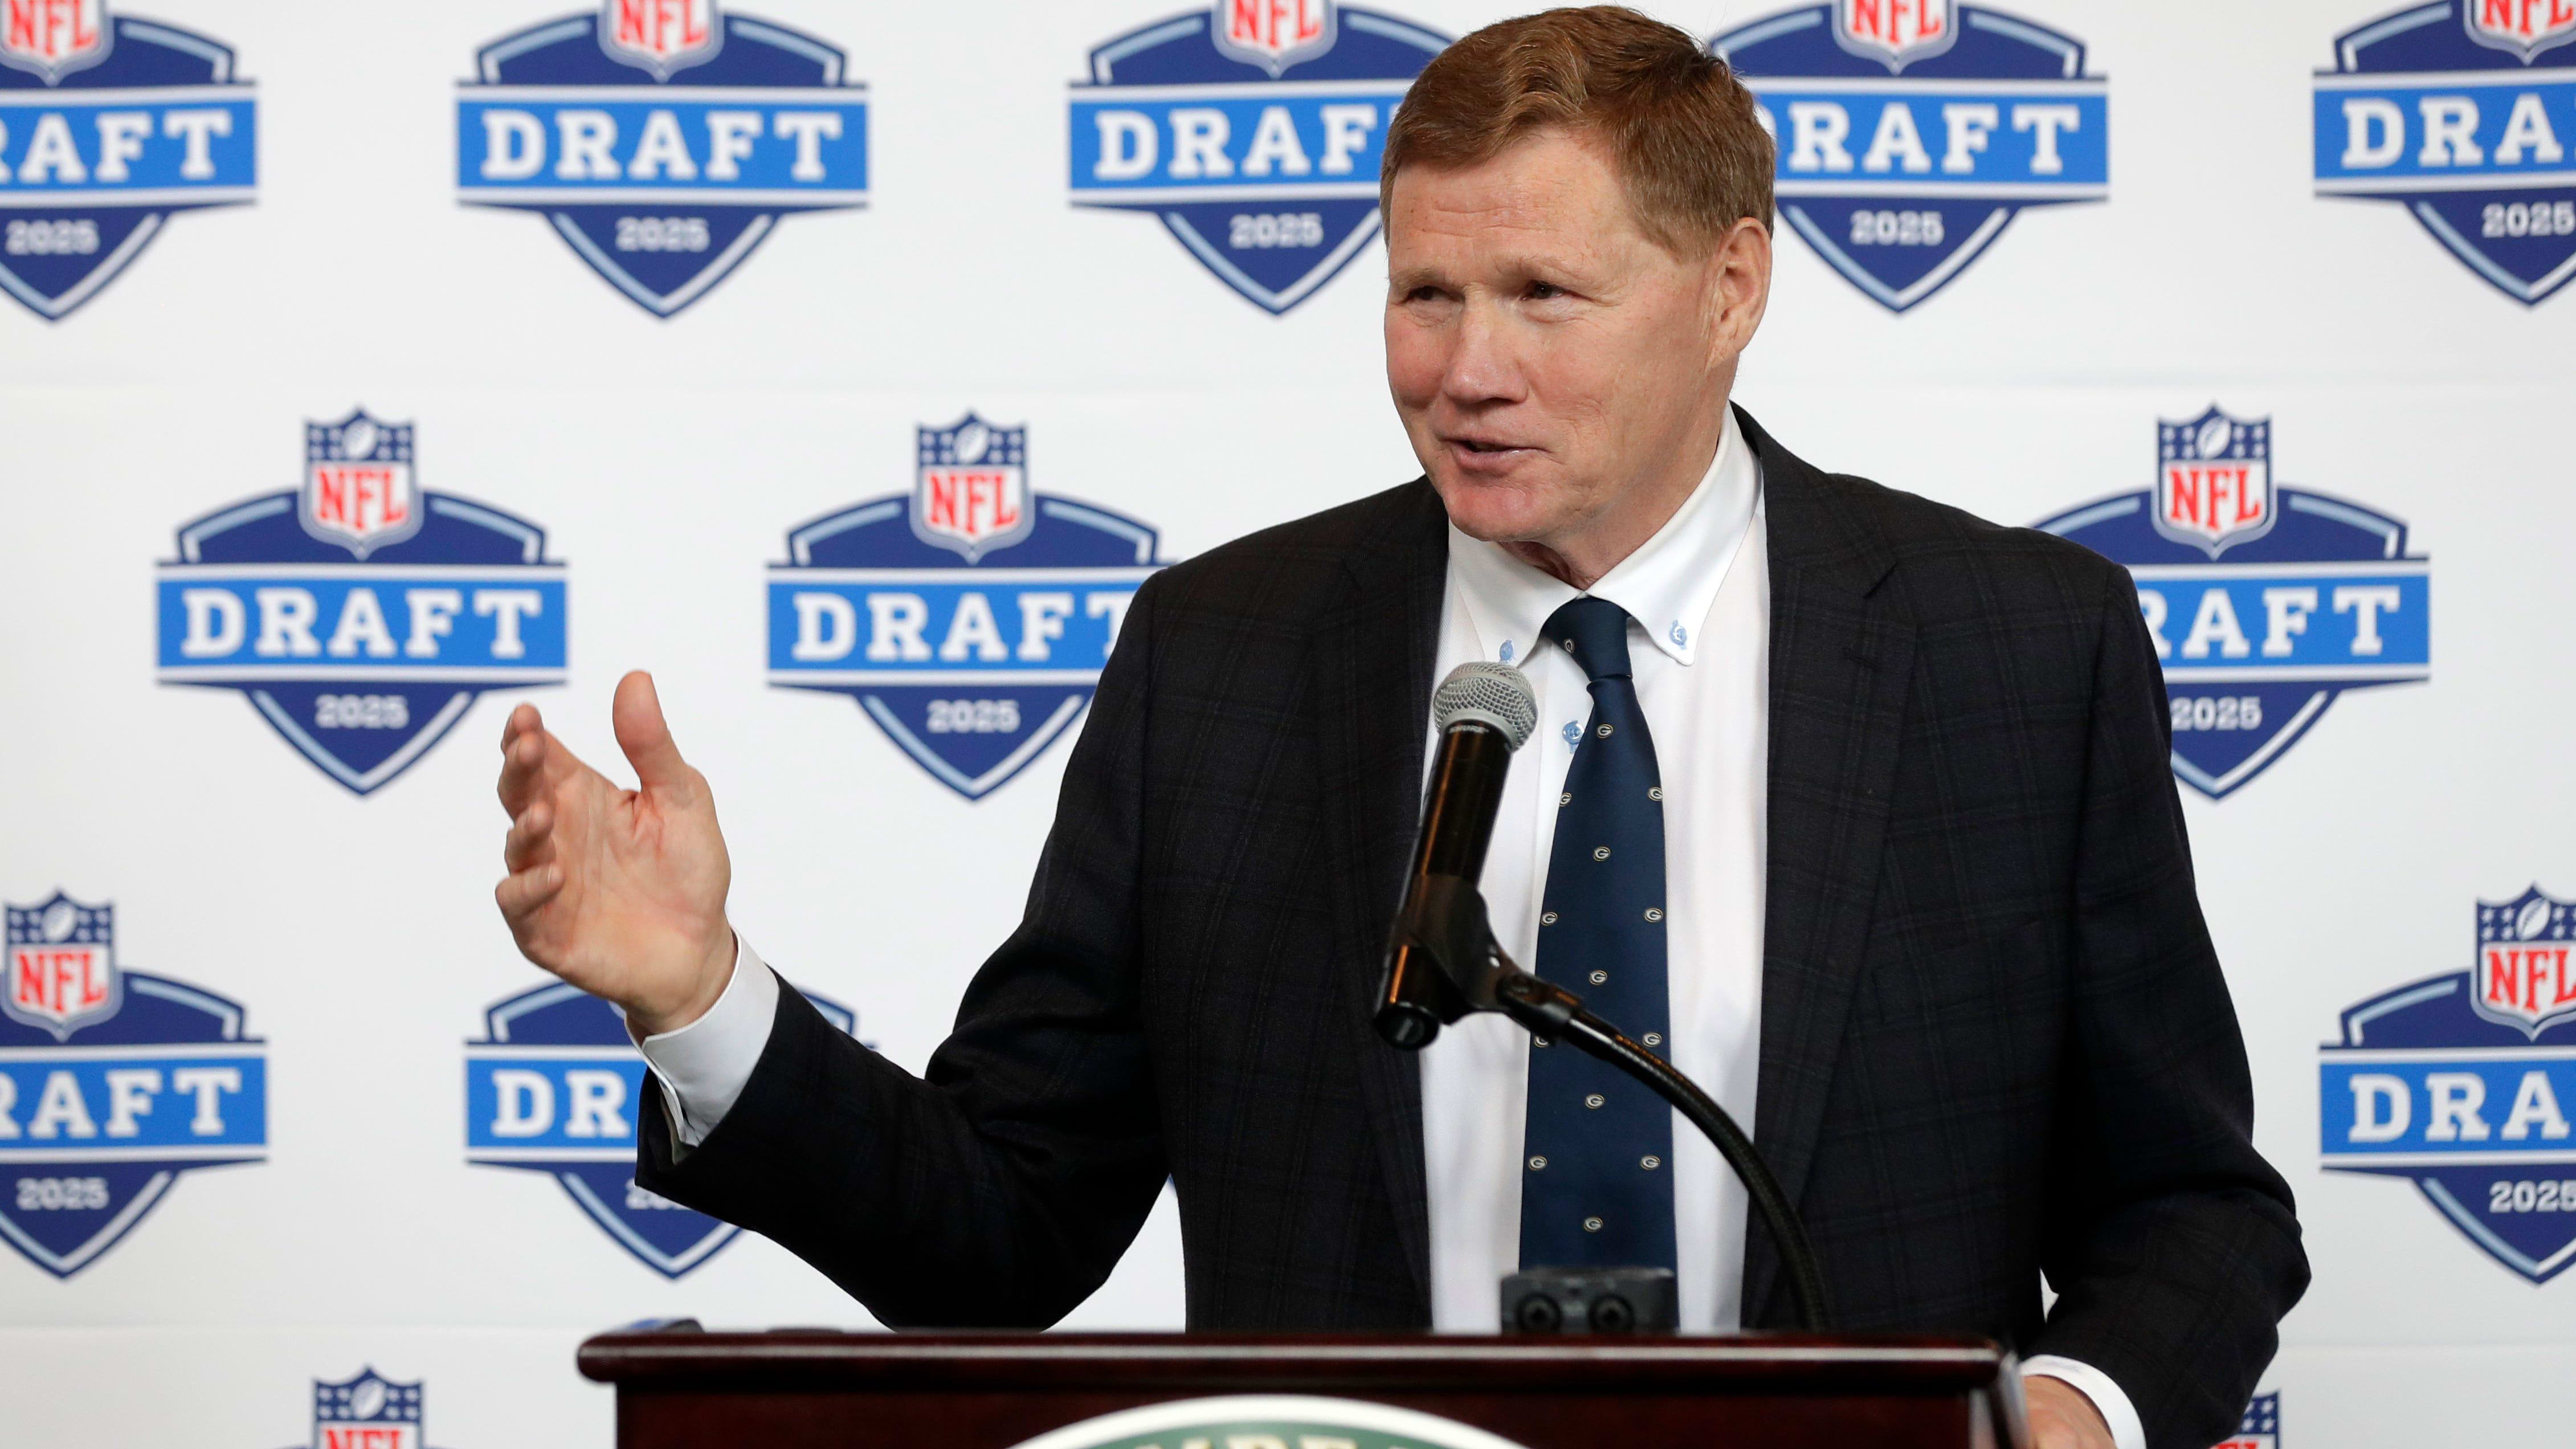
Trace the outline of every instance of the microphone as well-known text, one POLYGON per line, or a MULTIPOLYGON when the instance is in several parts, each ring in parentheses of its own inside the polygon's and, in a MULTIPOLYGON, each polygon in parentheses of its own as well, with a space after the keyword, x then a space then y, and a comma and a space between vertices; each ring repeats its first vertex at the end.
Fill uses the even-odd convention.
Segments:
POLYGON ((1418 1049, 1474 1007, 1457 984, 1462 973, 1481 967, 1493 948, 1477 886, 1512 754, 1527 740, 1538 722, 1534 689, 1519 669, 1506 664, 1472 660, 1454 669, 1434 693, 1433 719, 1440 736, 1404 902, 1394 924, 1374 1023, 1379 1034, 1397 1048, 1418 1049))
POLYGON ((1441 734, 1406 895, 1390 936, 1384 979, 1372 1020, 1379 1035, 1396 1048, 1419 1051, 1443 1027, 1474 1011, 1501 1011, 1526 1030, 1604 1060, 1657 1093, 1710 1139, 1747 1189, 1750 1206, 1773 1238, 1801 1325, 1816 1333, 1830 1325, 1820 1270, 1798 1213, 1754 1145, 1723 1107, 1682 1073, 1585 1007, 1580 997, 1517 966, 1494 940, 1478 884, 1511 756, 1529 737, 1538 722, 1534 689, 1518 668, 1478 660, 1458 666, 1434 693, 1433 718, 1441 734))

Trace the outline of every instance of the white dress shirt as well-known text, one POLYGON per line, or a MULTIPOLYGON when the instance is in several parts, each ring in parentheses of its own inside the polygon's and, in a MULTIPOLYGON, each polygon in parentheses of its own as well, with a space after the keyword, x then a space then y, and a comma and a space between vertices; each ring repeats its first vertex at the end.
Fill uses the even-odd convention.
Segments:
MULTIPOLYGON (((1651 1042, 1751 1131, 1758 1078, 1765 881, 1769 588, 1759 468, 1730 410, 1710 471, 1670 521, 1588 590, 1628 612, 1633 679, 1654 743, 1665 796, 1670 1044, 1651 1042)), ((1577 590, 1452 527, 1435 678, 1471 659, 1520 664, 1538 695, 1540 726, 1508 774, 1481 884, 1499 942, 1522 966, 1534 966, 1538 911, 1552 844, 1555 803, 1591 705, 1585 674, 1559 650, 1538 647, 1540 625, 1577 590)), ((1447 1332, 1498 1332, 1500 1278, 1517 1269, 1529 1036, 1503 1016, 1480 1013, 1446 1029, 1421 1056, 1434 1327, 1447 1332)), ((699 1144, 739 1098, 765 1046, 781 985, 747 943, 739 943, 736 970, 717 1003, 697 1022, 640 1041, 681 1145, 699 1144)), ((1679 1306, 1684 1331, 1725 1331, 1739 1324, 1748 1197, 1711 1144, 1676 1113, 1673 1127, 1679 1306)), ((2072 1359, 2039 1355, 2023 1371, 2063 1379, 2093 1399, 2121 1449, 2146 1449, 2142 1426, 2125 1394, 2107 1375, 2072 1359)))

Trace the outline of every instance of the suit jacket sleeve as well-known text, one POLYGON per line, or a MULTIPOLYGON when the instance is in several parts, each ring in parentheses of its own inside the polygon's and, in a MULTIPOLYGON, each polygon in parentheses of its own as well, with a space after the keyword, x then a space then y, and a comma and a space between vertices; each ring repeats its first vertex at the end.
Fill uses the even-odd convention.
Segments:
POLYGON ((2251 1145, 2252 1092, 2241 1032, 2197 899, 2181 808, 2169 767, 2170 738, 2160 671, 2124 571, 2111 578, 2097 663, 2075 878, 2075 926, 2069 1047, 2052 1144, 2042 1266, 2060 1296, 2030 1352, 2065 1355, 2105 1371, 2133 1401, 2154 1449, 2201 1449, 2230 1433, 2277 1343, 2276 1324, 2304 1291, 2309 1276, 2288 1186, 2251 1145))
POLYGON ((982 967, 965 994, 953 1034, 917 1079, 833 1028, 794 989, 781 992, 770 1041, 737 1103, 699 1146, 677 1157, 661 1112, 643 1112, 638 1181, 652 1191, 772 1237, 821 1270, 890 1326, 1045 1327, 1081 1302, 1106 1278, 1149 1212, 1167 1175, 1150 1063, 1140 1024, 1137 871, 1153 620, 1151 580, 1134 601, 1065 774, 1058 812, 1017 931, 982 967))

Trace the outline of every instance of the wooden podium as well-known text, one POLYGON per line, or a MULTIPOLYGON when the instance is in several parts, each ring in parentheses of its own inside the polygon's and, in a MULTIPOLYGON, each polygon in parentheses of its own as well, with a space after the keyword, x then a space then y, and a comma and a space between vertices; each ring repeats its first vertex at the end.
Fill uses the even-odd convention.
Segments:
MULTIPOLYGON (((1315 1396, 1431 1413, 1533 1449, 1866 1445, 1878 1449, 2019 1449, 2027 1443, 2015 1359, 1989 1340, 1924 1336, 1822 1337, 1765 1334, 1731 1337, 1248 1336, 1144 1334, 886 1334, 799 1330, 717 1334, 685 1324, 596 1335, 579 1350, 580 1371, 615 1388, 619 1449, 710 1449, 744 1444, 899 1449, 1002 1449, 1114 1411, 1220 1395, 1315 1396)), ((1144 1435, 1068 1435, 1086 1445, 1142 1445, 1144 1435)), ((1162 1449, 1201 1448, 1178 1431, 1158 1437, 1162 1449)), ((1358 1442, 1419 1447, 1422 1440, 1399 1435, 1358 1442)), ((1299 1449, 1295 1438, 1234 1441, 1299 1449)))

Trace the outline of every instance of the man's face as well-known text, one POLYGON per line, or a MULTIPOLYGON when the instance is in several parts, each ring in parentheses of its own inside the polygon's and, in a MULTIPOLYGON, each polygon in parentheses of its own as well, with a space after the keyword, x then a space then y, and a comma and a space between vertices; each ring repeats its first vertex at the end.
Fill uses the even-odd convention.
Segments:
POLYGON ((1390 389, 1415 451, 1457 527, 1480 540, 1535 543, 1559 551, 1590 533, 1619 532, 1619 515, 1653 493, 1661 510, 1624 543, 1632 549, 1687 496, 1713 451, 1736 356, 1758 321, 1768 280, 1767 236, 1758 236, 1756 266, 1747 266, 1741 228, 1704 256, 1676 257, 1638 228, 1607 150, 1586 136, 1542 131, 1473 168, 1406 167, 1393 184, 1387 228, 1390 278, 1385 334, 1390 389))

